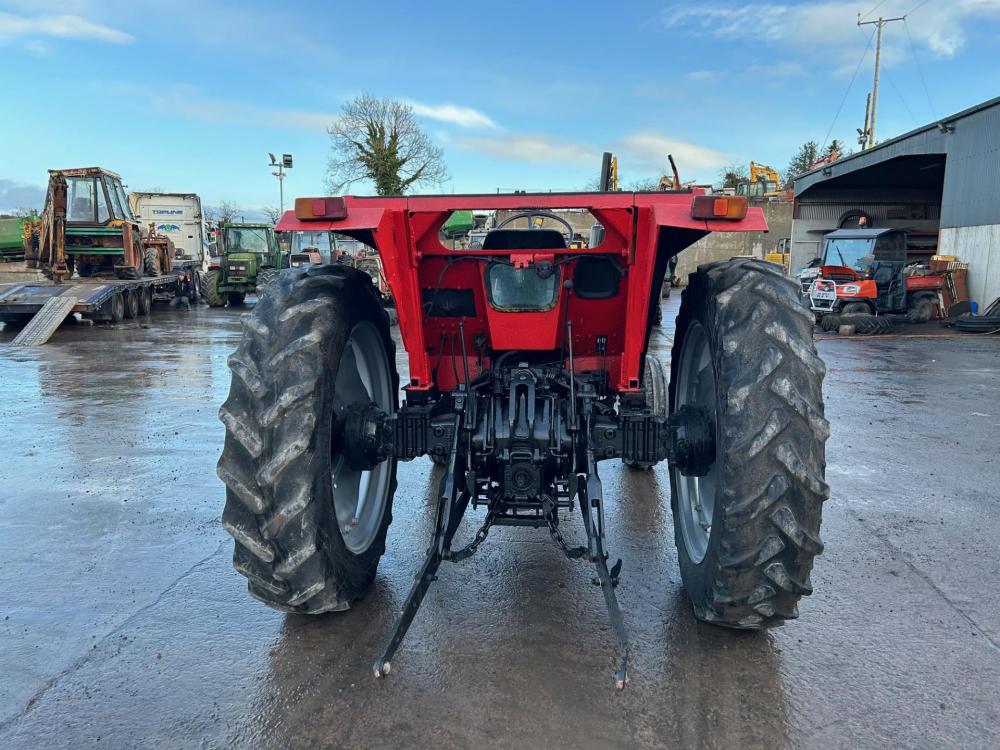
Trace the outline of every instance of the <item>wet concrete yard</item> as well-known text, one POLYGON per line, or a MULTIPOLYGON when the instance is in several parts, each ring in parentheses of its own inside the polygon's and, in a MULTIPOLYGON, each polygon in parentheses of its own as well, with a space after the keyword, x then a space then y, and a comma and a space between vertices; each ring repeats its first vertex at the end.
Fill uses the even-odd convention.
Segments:
MULTIPOLYGON (((1000 741, 1000 337, 823 340, 818 346, 827 363, 828 475, 833 495, 825 507, 822 535, 827 548, 811 575, 816 594, 800 603, 801 619, 767 633, 734 633, 695 622, 681 588, 674 548, 666 469, 635 473, 614 462, 602 463, 612 555, 625 559, 619 595, 632 643, 632 683, 622 694, 612 689, 614 647, 600 590, 590 584, 591 567, 565 559, 543 531, 496 528, 475 557, 442 570, 384 682, 373 680, 369 666, 420 563, 429 536, 438 472, 426 458, 401 465, 387 552, 371 595, 346 614, 310 618, 282 615, 251 599, 230 564, 232 543, 219 524, 224 491, 213 470, 223 441, 217 410, 229 386, 226 359, 240 335, 237 310, 159 310, 146 328, 63 327, 45 347, 19 351, 5 346, 14 333, 0 334, 0 748, 160 747, 450 747, 988 748, 1000 741)), ((676 298, 668 303, 654 349, 667 361, 676 298)), ((458 536, 467 541, 481 519, 472 513, 458 536)), ((583 536, 575 516, 563 533, 583 536)))

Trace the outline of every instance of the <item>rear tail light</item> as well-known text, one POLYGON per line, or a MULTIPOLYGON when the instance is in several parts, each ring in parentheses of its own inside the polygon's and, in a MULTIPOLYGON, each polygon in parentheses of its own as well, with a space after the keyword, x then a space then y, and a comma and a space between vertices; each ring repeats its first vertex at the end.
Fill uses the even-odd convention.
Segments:
POLYGON ((746 197, 742 196, 723 196, 703 195, 694 197, 691 206, 691 215, 693 219, 712 220, 742 220, 747 215, 748 205, 746 197))
POLYGON ((295 216, 300 220, 314 220, 318 219, 339 220, 347 218, 347 208, 343 197, 327 197, 325 198, 296 198, 295 203, 295 216))

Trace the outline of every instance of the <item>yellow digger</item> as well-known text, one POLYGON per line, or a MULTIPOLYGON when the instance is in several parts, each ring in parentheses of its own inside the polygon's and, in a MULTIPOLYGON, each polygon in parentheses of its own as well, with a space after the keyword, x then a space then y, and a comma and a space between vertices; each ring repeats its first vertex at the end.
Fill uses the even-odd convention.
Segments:
POLYGON ((174 249, 172 241, 150 229, 145 232, 132 212, 120 176, 113 172, 97 167, 51 170, 44 211, 39 218, 25 225, 25 259, 27 267, 41 270, 57 284, 69 279, 75 272, 80 278, 110 276, 125 280, 159 276, 171 271, 174 249))
POLYGON ((736 188, 736 194, 752 198, 766 198, 779 196, 782 191, 781 179, 777 170, 770 166, 751 161, 748 179, 740 182, 736 188))

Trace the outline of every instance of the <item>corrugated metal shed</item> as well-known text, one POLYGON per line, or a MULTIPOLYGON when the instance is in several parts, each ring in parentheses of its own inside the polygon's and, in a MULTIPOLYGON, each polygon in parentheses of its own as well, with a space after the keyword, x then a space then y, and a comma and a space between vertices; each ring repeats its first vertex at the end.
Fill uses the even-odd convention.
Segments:
POLYGON ((825 187, 844 183, 845 179, 859 185, 864 175, 849 179, 855 173, 907 157, 941 154, 946 156, 940 214, 940 228, 1000 224, 1000 96, 885 142, 873 148, 842 159, 826 167, 809 172, 795 180, 795 199, 810 200, 810 192, 821 193, 825 187))

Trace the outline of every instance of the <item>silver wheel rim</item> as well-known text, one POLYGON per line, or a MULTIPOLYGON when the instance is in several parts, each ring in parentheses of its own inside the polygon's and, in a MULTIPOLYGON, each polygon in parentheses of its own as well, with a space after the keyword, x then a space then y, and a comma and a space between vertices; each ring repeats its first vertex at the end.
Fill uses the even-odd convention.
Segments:
MULTIPOLYGON (((385 461, 370 471, 356 471, 349 468, 342 456, 334 454, 332 465, 332 488, 334 508, 340 531, 346 547, 354 554, 361 554, 368 550, 378 534, 384 516, 390 478, 390 461, 385 461)), ((372 323, 364 321, 354 326, 350 333, 341 358, 335 385, 334 408, 336 417, 342 416, 345 409, 352 404, 373 402, 384 411, 392 412, 392 394, 388 363, 381 335, 372 323)))
MULTIPOLYGON (((714 515, 717 485, 718 461, 714 461, 707 475, 700 477, 688 477, 675 470, 675 486, 678 493, 677 504, 682 538, 689 558, 696 564, 704 559, 708 547, 714 515)), ((690 324, 685 336, 681 356, 675 402, 675 410, 688 404, 706 409, 714 424, 716 419, 716 380, 709 342, 705 329, 699 322, 695 321, 690 324)))

